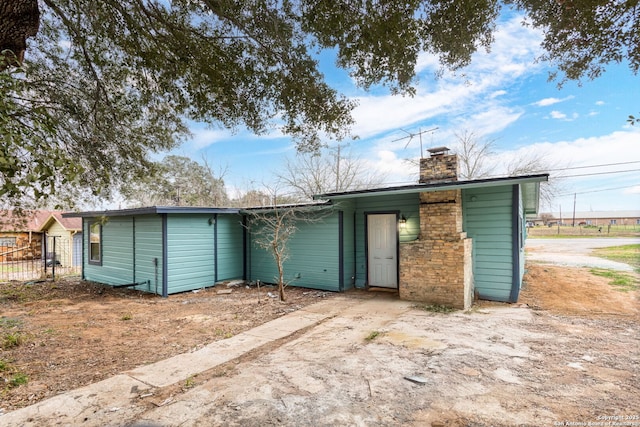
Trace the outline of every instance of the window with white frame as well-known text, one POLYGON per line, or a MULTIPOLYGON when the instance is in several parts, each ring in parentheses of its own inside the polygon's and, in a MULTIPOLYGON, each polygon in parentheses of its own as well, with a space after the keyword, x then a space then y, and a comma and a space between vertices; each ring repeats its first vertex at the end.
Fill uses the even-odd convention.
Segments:
POLYGON ((90 223, 89 244, 89 264, 100 265, 102 264, 102 252, 101 248, 102 244, 102 227, 100 223, 96 222, 91 224, 90 223))

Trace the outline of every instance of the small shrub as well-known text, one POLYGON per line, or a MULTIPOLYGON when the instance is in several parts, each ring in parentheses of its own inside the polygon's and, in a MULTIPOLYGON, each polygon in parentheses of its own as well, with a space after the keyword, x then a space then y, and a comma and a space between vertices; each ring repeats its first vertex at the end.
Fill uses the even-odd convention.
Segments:
POLYGON ((121 320, 124 321, 132 320, 133 318, 132 314, 129 313, 127 314, 122 315, 121 320))
POLYGON ((9 334, 5 334, 2 341, 2 348, 6 350, 12 348, 17 347, 23 343, 24 341, 22 336, 18 333, 11 333, 9 334))
POLYGON ((22 373, 15 373, 9 382, 9 386, 12 387, 17 387, 21 385, 26 385, 28 382, 28 376, 22 373))
POLYGON ((376 338, 381 335, 381 332, 379 331, 371 331, 367 337, 365 337, 365 340, 370 341, 374 340, 376 338))
POLYGON ((189 376, 185 381, 185 388, 191 388, 195 386, 195 381, 193 376, 189 376))
POLYGON ((423 310, 428 312, 441 313, 446 313, 444 314, 450 313, 455 311, 455 309, 444 305, 435 304, 432 304, 428 305, 419 305, 415 306, 415 307, 423 310))

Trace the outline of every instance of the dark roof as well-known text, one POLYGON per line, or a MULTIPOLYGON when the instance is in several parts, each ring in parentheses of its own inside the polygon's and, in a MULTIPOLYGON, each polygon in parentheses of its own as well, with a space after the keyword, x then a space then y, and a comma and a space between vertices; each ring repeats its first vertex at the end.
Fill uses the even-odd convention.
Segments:
POLYGON ((329 206, 332 204, 329 200, 323 200, 321 201, 303 202, 299 203, 281 204, 266 206, 258 206, 243 208, 242 207, 241 212, 248 212, 246 213, 261 211, 272 211, 276 209, 306 208, 313 208, 329 206))
POLYGON ((62 215, 66 218, 79 217, 123 216, 170 213, 177 214, 234 214, 240 212, 239 208, 200 207, 199 207, 154 206, 148 207, 125 209, 97 211, 73 212, 67 212, 62 215))
POLYGON ((537 174, 531 175, 493 178, 473 180, 424 183, 400 186, 388 187, 340 192, 328 193, 313 195, 314 199, 328 199, 341 198, 362 197, 386 194, 392 194, 415 193, 430 191, 444 191, 454 189, 489 187, 493 186, 532 182, 540 182, 548 180, 549 174, 537 174))

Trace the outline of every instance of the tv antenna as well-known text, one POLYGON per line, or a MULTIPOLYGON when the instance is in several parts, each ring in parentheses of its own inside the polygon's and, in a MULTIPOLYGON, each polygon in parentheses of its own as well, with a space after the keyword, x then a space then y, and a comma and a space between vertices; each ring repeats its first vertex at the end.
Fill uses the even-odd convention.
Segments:
POLYGON ((424 158, 423 153, 422 134, 436 131, 439 127, 434 127, 434 128, 426 130, 423 131, 419 128, 417 133, 412 133, 407 131, 403 129, 399 129, 408 134, 409 135, 392 141, 393 142, 395 142, 403 140, 408 138, 409 139, 407 143, 404 148, 405 150, 411 142, 414 137, 417 136, 419 137, 420 146, 421 158, 424 158))

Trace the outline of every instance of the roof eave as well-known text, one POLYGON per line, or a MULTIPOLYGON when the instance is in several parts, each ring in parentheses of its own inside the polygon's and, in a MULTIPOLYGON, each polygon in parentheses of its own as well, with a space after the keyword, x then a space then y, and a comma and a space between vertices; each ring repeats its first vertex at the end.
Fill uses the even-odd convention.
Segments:
POLYGON ((483 188, 516 184, 535 183, 539 183, 548 180, 549 174, 532 175, 477 180, 444 182, 428 184, 419 184, 407 186, 382 188, 336 193, 330 193, 314 195, 313 199, 331 199, 329 200, 369 197, 384 195, 409 194, 413 193, 442 191, 460 189, 483 188))
POLYGON ((63 213, 63 217, 102 217, 142 215, 171 213, 184 214, 210 214, 225 213, 230 214, 239 213, 240 209, 238 208, 220 208, 198 207, 186 207, 164 206, 155 206, 149 207, 113 210, 74 212, 69 212, 63 213))

